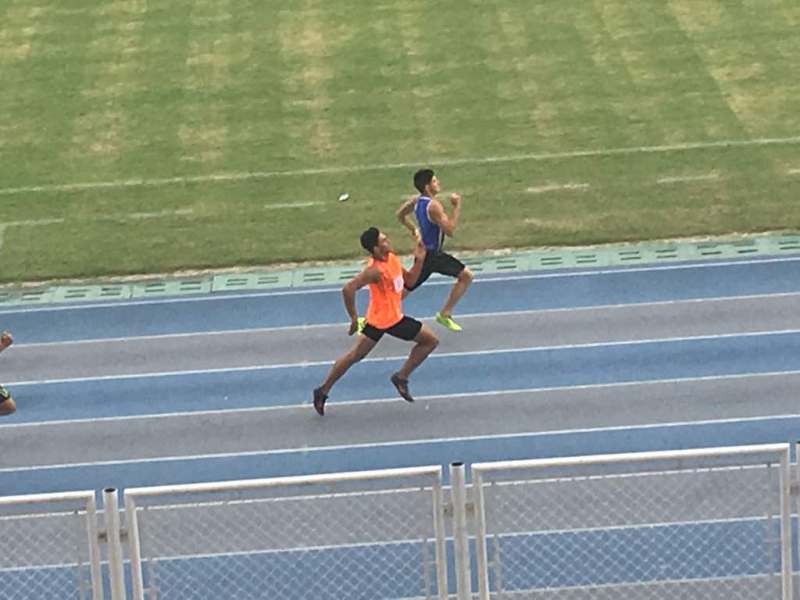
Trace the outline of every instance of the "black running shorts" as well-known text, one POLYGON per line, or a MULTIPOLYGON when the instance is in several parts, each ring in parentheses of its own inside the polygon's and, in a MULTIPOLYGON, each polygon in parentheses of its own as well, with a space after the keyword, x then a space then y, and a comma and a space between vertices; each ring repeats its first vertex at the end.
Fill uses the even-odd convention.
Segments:
POLYGON ((386 329, 379 329, 371 325, 367 322, 362 332, 366 336, 377 343, 385 333, 406 341, 412 341, 418 334, 422 326, 421 322, 405 315, 398 323, 386 329))
POLYGON ((454 257, 442 251, 428 251, 425 257, 420 275, 414 285, 410 287, 406 286, 409 291, 414 290, 425 282, 433 273, 437 273, 455 278, 459 276, 466 266, 463 263, 454 257))

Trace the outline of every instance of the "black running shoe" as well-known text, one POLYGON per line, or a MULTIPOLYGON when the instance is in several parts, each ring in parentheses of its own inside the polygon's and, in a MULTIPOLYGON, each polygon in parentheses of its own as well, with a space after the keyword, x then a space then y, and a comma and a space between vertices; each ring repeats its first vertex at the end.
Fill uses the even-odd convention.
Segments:
POLYGON ((324 416, 324 409, 325 403, 328 397, 327 395, 323 394, 321 388, 316 388, 313 392, 313 404, 316 411, 320 416, 324 416))
POLYGON ((410 402, 414 402, 414 400, 410 393, 408 389, 408 380, 400 378, 398 373, 396 373, 391 376, 390 380, 397 390, 401 397, 403 397, 406 401, 410 402))

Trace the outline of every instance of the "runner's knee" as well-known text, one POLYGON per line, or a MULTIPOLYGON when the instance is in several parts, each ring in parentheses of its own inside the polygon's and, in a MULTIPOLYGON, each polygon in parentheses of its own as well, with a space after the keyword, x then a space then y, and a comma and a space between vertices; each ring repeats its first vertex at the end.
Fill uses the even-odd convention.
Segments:
POLYGON ((423 346, 427 347, 433 350, 439 345, 439 340, 437 336, 431 331, 427 330, 423 330, 418 343, 423 346))
POLYGON ((459 282, 470 284, 473 280, 473 274, 470 269, 465 267, 461 272, 458 277, 459 282))

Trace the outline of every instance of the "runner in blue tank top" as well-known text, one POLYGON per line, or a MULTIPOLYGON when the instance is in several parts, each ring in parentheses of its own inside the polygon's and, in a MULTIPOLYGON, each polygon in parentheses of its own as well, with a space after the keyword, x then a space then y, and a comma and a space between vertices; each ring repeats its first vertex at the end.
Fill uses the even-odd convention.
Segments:
POLYGON ((445 236, 452 237, 456 230, 461 212, 461 196, 456 193, 451 194, 450 199, 453 209, 452 217, 448 216, 442 204, 435 196, 441 191, 441 184, 432 169, 421 169, 414 174, 414 185, 420 194, 403 203, 396 213, 399 220, 411 233, 415 240, 421 240, 425 246, 427 251, 421 274, 414 285, 406 288, 410 291, 417 288, 435 272, 452 277, 457 280, 440 312, 436 313, 436 321, 453 332, 463 329, 452 319, 453 308, 466 291, 473 279, 471 271, 460 261, 443 250, 445 236), (407 217, 413 212, 415 214, 418 228, 407 217))

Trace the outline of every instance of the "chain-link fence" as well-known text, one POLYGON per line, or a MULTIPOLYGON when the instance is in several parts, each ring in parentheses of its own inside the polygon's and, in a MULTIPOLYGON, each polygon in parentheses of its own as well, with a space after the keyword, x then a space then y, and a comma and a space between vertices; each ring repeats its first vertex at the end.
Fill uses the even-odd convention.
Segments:
POLYGON ((100 571, 95 500, 94 492, 7 497, 0 497, 0 597, 4 600, 102 600, 103 594, 100 571))
POLYGON ((394 598, 446 598, 441 467, 422 468, 203 485, 129 490, 125 494, 131 541, 134 599, 189 600, 204 598, 235 598, 239 600, 271 598, 324 600, 394 598))
POLYGON ((448 570, 459 600, 471 600, 476 578, 480 599, 595 600, 792 600, 792 531, 788 444, 718 449, 567 458, 472 465, 472 493, 467 495, 463 465, 452 465, 450 506, 444 501, 441 467, 431 467, 134 489, 125 491, 125 528, 121 528, 115 490, 105 490, 105 531, 98 531, 94 492, 0 498, 0 600, 103 600, 99 543, 108 541, 108 596, 115 600, 296 599, 448 599, 448 570), (127 533, 131 579, 125 582, 120 539, 127 533), (451 521, 452 545, 445 545, 445 514, 451 521), (473 547, 469 544, 470 514, 477 539, 473 547))
POLYGON ((492 598, 542 598, 563 600, 680 599, 760 600, 785 598, 783 561, 790 560, 788 449, 784 446, 687 452, 473 465, 473 492, 476 500, 479 560, 489 577, 482 577, 483 599, 491 589, 492 598))

